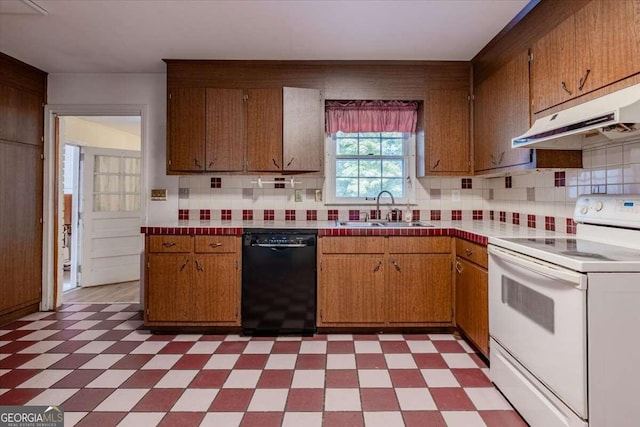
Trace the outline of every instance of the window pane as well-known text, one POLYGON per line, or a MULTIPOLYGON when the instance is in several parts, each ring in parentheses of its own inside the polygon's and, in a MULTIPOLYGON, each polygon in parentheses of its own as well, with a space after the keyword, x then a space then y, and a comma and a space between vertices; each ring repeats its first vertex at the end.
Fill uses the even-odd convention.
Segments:
POLYGON ((360 184, 359 193, 359 197, 375 197, 380 192, 381 186, 381 180, 378 178, 361 178, 359 184, 360 184))
POLYGON ((388 179, 382 179, 382 183, 383 189, 391 192, 394 196, 396 198, 404 197, 403 184, 404 179, 400 178, 397 179, 395 178, 388 179))
POLYGON ((99 194, 95 194, 94 197, 94 212, 112 212, 120 210, 120 203, 119 205, 120 195, 99 194))
POLYGON ((360 177, 380 177, 382 172, 381 168, 382 162, 379 160, 360 160, 360 164, 359 173, 360 177))
POLYGON ((139 193, 140 191, 140 180, 139 176, 125 176, 124 179, 124 192, 129 193, 139 193))
POLYGON ((379 139, 380 137, 380 133, 378 132, 369 132, 365 133, 359 133, 360 138, 374 138, 379 139))
POLYGON ((113 173, 119 173, 119 163, 120 158, 118 157, 110 156, 96 155, 95 158, 94 172, 113 173))
POLYGON ((124 210, 127 211, 134 211, 139 210, 140 206, 140 196, 136 194, 137 195, 125 195, 124 198, 124 210))
POLYGON ((402 139, 382 139, 382 155, 389 156, 403 156, 403 151, 404 145, 402 139))
POLYGON ((382 176, 387 177, 396 177, 400 178, 404 177, 403 170, 403 160, 382 160, 382 176))
POLYGON ((381 138, 404 138, 404 134, 401 132, 382 132, 381 134, 381 138))
POLYGON ((359 133, 347 133, 340 131, 339 130, 336 134, 336 137, 341 138, 345 137, 346 138, 358 138, 359 133))
POLYGON ((117 193, 119 190, 119 175, 94 175, 94 193, 117 193))
POLYGON ((338 138, 337 141, 337 148, 336 155, 358 155, 358 143, 357 139, 351 138, 338 138))
POLYGON ((359 155, 380 155, 381 151, 381 143, 380 139, 360 139, 359 150, 359 155))
POLYGON ((336 177, 358 177, 358 160, 336 160, 336 177))
POLYGON ((129 174, 140 174, 140 159, 138 158, 125 157, 124 160, 124 173, 129 174))
POLYGON ((336 178, 336 197, 358 197, 358 178, 336 178))

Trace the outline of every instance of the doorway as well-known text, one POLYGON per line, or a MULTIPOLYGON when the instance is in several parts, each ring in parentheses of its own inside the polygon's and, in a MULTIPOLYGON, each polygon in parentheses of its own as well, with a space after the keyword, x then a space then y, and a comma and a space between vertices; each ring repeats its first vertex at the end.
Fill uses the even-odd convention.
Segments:
POLYGON ((59 150, 63 158, 57 162, 59 169, 57 176, 62 178, 57 190, 62 211, 58 218, 57 258, 58 289, 62 291, 62 303, 140 303, 140 253, 142 249, 142 238, 140 228, 142 218, 141 175, 141 115, 133 116, 59 116, 58 134, 59 150))

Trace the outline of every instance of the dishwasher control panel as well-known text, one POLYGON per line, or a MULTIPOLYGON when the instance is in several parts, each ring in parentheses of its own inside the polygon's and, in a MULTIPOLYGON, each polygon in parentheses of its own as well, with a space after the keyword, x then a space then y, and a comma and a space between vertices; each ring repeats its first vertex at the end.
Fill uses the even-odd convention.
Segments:
POLYGON ((315 246, 316 239, 316 235, 307 233, 303 234, 300 234, 288 232, 274 232, 262 233, 250 232, 243 235, 243 244, 246 246, 272 246, 276 247, 289 246, 295 246, 299 247, 308 246, 315 246))

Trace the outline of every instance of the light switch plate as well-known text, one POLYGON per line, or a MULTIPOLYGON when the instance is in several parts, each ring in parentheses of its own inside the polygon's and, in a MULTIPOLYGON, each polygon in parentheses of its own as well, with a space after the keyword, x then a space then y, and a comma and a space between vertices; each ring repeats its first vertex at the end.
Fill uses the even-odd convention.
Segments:
POLYGON ((151 192, 151 200, 154 201, 166 201, 167 199, 167 190, 165 189, 152 189, 151 192))
POLYGON ((295 202, 302 202, 302 194, 303 190, 301 189, 296 189, 294 193, 295 197, 295 202))

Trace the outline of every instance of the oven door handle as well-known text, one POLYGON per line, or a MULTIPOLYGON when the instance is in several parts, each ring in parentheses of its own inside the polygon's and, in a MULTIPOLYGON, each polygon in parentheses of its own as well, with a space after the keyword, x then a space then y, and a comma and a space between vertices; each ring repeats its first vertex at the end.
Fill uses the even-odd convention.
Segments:
POLYGON ((587 290, 587 275, 579 273, 556 266, 552 264, 510 251, 499 248, 489 244, 488 249, 489 253, 510 263, 521 266, 541 275, 554 279, 559 279, 571 283, 572 286, 580 290, 587 290))

